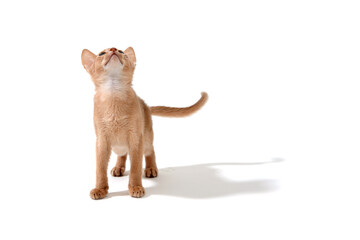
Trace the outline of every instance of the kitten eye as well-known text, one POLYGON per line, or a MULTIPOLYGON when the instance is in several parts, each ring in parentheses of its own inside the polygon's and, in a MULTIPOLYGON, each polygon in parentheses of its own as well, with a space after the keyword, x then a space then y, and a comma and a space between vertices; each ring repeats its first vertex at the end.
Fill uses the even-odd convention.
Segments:
POLYGON ((118 52, 124 54, 124 52, 120 50, 118 50, 118 52))
POLYGON ((105 54, 105 52, 102 52, 98 55, 101 56, 105 54))

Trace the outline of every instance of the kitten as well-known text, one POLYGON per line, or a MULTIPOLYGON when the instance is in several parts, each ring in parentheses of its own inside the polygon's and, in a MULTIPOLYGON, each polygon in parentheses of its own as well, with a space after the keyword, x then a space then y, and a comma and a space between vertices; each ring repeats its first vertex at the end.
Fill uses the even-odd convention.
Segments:
POLYGON ((118 156, 116 166, 111 170, 111 174, 116 177, 123 176, 125 171, 125 165, 128 153, 130 157, 131 164, 128 188, 130 196, 138 198, 144 196, 145 191, 142 185, 142 159, 144 154, 146 164, 145 173, 145 177, 151 178, 159 176, 155 158, 153 139, 152 120, 151 115, 170 117, 182 117, 190 115, 200 109, 206 102, 208 98, 207 93, 203 92, 200 100, 190 107, 182 108, 165 107, 163 106, 151 107, 147 106, 143 100, 138 97, 132 87, 132 80, 134 71, 136 64, 136 57, 133 48, 129 47, 124 52, 115 48, 108 48, 96 55, 85 48, 82 52, 82 64, 91 77, 96 89, 94 100, 94 121, 96 136, 96 187, 90 191, 90 197, 93 199, 100 199, 105 197, 108 192, 108 188, 107 169, 111 151, 115 152, 118 156))

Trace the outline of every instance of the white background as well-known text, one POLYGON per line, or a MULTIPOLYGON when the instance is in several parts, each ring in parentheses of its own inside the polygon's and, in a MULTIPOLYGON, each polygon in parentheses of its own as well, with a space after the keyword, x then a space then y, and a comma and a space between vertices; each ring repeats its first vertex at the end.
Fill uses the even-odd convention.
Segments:
MULTIPOLYGON (((360 127, 360 71, 360 9, 358 1, 256 1, 182 1, 178 3, 171 1, 1 1, 0 6, 1 33, 0 138, 0 187, 0 239, 277 239, 359 239, 360 127), (134 47, 138 59, 133 88, 150 105, 187 106, 198 100, 201 91, 207 91, 211 98, 202 110, 189 118, 173 119, 154 117, 155 147, 160 175, 155 179, 143 179, 147 195, 141 199, 131 198, 127 192, 128 175, 122 178, 109 177, 109 197, 95 202, 88 196, 95 183, 95 137, 92 120, 94 87, 79 58, 84 47, 96 53, 111 46, 124 50, 129 46, 134 47)), ((110 160, 109 170, 116 163, 114 154, 110 160)))

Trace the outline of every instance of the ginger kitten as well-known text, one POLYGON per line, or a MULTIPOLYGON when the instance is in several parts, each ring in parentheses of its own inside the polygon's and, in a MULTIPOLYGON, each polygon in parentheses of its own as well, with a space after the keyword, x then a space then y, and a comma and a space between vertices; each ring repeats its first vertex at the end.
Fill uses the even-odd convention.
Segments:
POLYGON ((128 188, 130 196, 138 198, 144 196, 145 191, 142 185, 142 159, 144 154, 146 164, 145 173, 145 177, 151 178, 159 176, 155 158, 153 139, 152 120, 151 115, 170 117, 182 117, 187 116, 197 111, 206 103, 208 96, 204 91, 200 100, 190 107, 182 108, 165 107, 163 106, 151 107, 147 106, 143 100, 138 97, 132 87, 132 80, 134 71, 136 64, 136 57, 133 48, 129 47, 124 52, 115 48, 108 48, 96 55, 85 48, 82 52, 82 64, 91 77, 96 89, 94 100, 94 121, 96 137, 96 187, 90 191, 90 197, 93 199, 100 199, 105 197, 108 192, 108 188, 107 169, 111 151, 115 152, 118 156, 116 166, 111 170, 111 174, 116 177, 124 175, 127 156, 129 153, 131 165, 128 188))

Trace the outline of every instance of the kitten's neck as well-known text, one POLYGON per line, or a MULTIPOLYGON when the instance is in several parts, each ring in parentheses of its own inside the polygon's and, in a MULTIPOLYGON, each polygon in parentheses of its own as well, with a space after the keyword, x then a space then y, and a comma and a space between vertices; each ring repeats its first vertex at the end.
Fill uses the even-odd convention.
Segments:
POLYGON ((110 77, 107 77, 104 82, 101 86, 103 88, 108 91, 115 91, 113 92, 122 91, 131 88, 131 83, 130 83, 127 81, 125 81, 122 79, 110 77))
POLYGON ((131 96, 133 92, 134 92, 132 88, 131 79, 120 78, 112 77, 106 77, 102 82, 96 89, 96 93, 102 96, 101 98, 104 99, 104 98, 113 97, 120 98, 124 100, 131 96))

